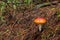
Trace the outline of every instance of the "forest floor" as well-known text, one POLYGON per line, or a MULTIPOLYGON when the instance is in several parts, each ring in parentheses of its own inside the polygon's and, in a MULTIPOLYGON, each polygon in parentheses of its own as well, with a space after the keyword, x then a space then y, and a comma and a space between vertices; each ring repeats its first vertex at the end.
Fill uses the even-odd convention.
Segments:
MULTIPOLYGON (((59 3, 55 5, 51 5, 40 8, 32 10, 28 8, 26 9, 23 8, 23 6, 21 10, 13 10, 11 7, 10 10, 8 6, 4 15, 3 15, 5 18, 5 22, 1 22, 0 20, 1 25, 0 23, 0 40, 60 40, 60 20, 58 20, 57 13, 59 10, 60 12, 60 3, 59 3), (47 23, 43 25, 42 29, 44 30, 40 31, 42 32, 38 31, 38 25, 33 22, 34 19, 38 17, 43 17, 47 19, 47 23)), ((19 8, 18 7, 18 9, 19 9, 19 8)))

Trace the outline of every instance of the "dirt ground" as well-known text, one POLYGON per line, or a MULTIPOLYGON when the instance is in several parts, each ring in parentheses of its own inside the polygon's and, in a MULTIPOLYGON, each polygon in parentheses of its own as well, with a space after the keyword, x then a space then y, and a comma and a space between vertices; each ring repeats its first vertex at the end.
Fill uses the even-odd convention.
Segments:
POLYGON ((60 20, 58 20, 57 13, 60 9, 60 3, 55 4, 57 5, 51 5, 44 7, 36 9, 33 9, 33 10, 26 8, 28 9, 22 8, 24 7, 20 8, 19 7, 15 10, 11 8, 7 7, 6 7, 5 11, 6 10, 4 13, 6 14, 3 15, 4 17, 5 22, 0 21, 0 40, 60 40, 60 20), (39 31, 38 29, 38 25, 33 22, 34 19, 38 17, 43 17, 47 19, 47 23, 42 26, 42 31, 39 31), (19 11, 19 9, 20 9, 20 10, 19 11), (22 10, 22 11, 21 12, 21 10, 22 10))

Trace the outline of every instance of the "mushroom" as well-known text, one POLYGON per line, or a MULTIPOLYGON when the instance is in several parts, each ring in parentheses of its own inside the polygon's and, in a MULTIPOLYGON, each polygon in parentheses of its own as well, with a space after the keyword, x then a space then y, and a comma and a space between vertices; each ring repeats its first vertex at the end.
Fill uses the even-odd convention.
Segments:
POLYGON ((40 30, 41 32, 42 24, 46 23, 46 19, 44 18, 36 18, 35 20, 34 18, 34 23, 38 24, 39 28, 39 32, 40 30))

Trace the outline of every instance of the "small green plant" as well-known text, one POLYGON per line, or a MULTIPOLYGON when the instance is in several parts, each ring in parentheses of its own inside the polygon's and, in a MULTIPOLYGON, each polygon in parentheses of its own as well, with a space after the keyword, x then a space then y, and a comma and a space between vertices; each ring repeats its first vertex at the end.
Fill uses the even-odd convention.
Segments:
POLYGON ((57 13, 58 20, 60 20, 60 12, 57 13))
POLYGON ((5 10, 4 11, 6 4, 6 3, 2 1, 0 3, 0 21, 4 21, 3 20, 4 17, 2 15, 5 10))
POLYGON ((4 2, 0 2, 0 10, 1 14, 0 14, 1 16, 4 11, 4 7, 5 9, 6 3, 4 2))
POLYGON ((20 4, 19 0, 13 0, 13 4, 14 2, 13 7, 15 10, 18 4, 19 2, 20 4))
POLYGON ((31 4, 32 0, 24 0, 24 3, 28 5, 31 4))
POLYGON ((12 0, 7 0, 7 3, 12 3, 12 0))
POLYGON ((19 0, 7 0, 7 3, 10 3, 8 4, 12 3, 13 4, 13 8, 16 9, 17 5, 20 3, 19 0))

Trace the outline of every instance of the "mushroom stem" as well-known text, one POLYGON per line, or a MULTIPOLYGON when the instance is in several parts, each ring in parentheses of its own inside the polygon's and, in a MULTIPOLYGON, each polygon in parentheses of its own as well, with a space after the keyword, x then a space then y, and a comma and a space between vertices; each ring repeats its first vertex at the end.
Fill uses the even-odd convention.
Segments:
POLYGON ((41 31, 42 25, 41 24, 37 25, 39 26, 39 31, 41 31))

